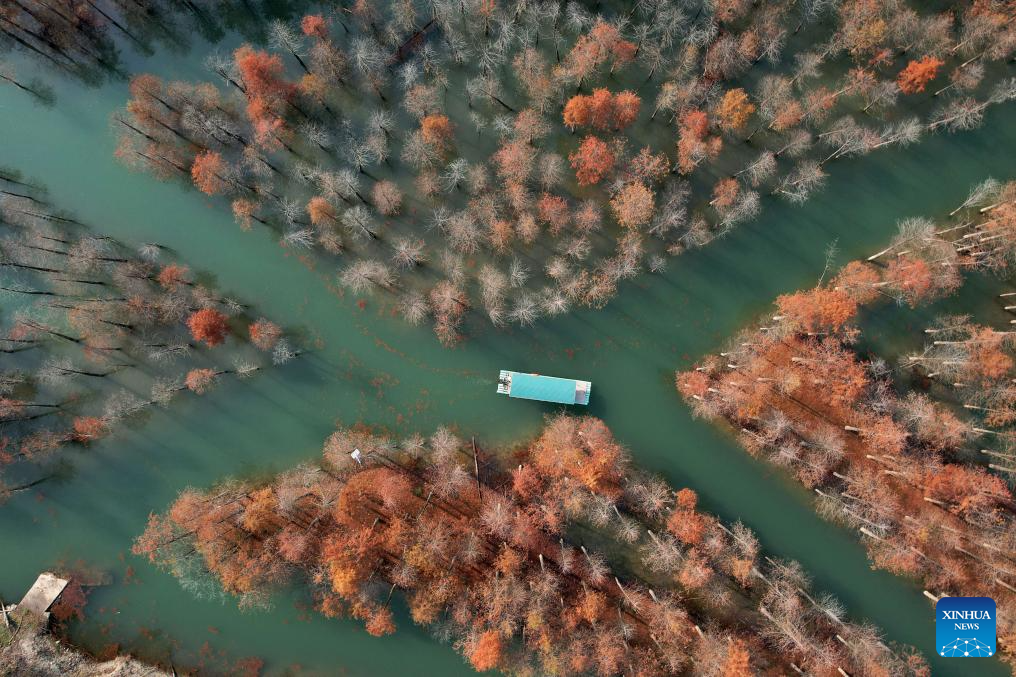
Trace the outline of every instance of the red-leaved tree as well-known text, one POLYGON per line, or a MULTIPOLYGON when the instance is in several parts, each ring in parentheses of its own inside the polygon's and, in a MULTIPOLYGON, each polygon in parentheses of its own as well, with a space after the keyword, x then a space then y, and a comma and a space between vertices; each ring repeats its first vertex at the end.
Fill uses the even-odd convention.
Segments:
POLYGON ((194 339, 206 343, 210 348, 223 343, 228 332, 228 325, 226 315, 212 308, 203 308, 191 314, 187 321, 188 326, 194 339))
POLYGON ((928 83, 935 79, 939 69, 945 62, 933 56, 927 56, 921 59, 910 61, 906 67, 898 74, 897 83, 901 91, 906 94, 912 94, 924 91, 928 83))
POLYGON ((576 151, 568 156, 572 167, 576 173, 576 178, 579 184, 585 186, 598 184, 612 169, 615 161, 615 156, 606 142, 594 136, 587 136, 576 151))

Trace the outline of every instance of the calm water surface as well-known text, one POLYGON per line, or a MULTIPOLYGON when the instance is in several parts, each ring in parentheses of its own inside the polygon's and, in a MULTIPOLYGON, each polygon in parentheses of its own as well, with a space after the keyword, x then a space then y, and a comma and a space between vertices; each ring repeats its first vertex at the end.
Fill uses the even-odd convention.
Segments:
MULTIPOLYGON (((59 81, 57 106, 42 109, 9 88, 0 91, 0 163, 15 166, 48 185, 54 203, 72 209, 81 220, 128 242, 156 241, 174 249, 192 268, 213 273, 219 288, 256 304, 256 311, 306 335, 312 354, 241 384, 230 381, 203 398, 183 398, 88 449, 70 452, 75 472, 62 484, 16 498, 0 509, 0 595, 17 600, 41 569, 79 561, 112 574, 113 584, 95 590, 74 638, 95 650, 114 642, 147 656, 219 672, 226 663, 248 656, 263 658, 267 674, 430 675, 473 674, 452 650, 433 641, 401 612, 399 633, 386 639, 371 638, 354 622, 319 618, 298 591, 281 591, 269 612, 240 613, 232 601, 194 599, 171 578, 128 552, 151 511, 163 511, 184 486, 206 486, 224 477, 276 471, 319 456, 322 441, 338 421, 376 424, 401 435, 451 423, 488 446, 532 436, 554 407, 499 397, 494 393, 497 370, 507 368, 589 379, 594 385, 589 413, 603 418, 640 464, 700 493, 704 507, 727 520, 741 519, 756 531, 767 553, 800 560, 821 588, 841 597, 855 619, 868 619, 885 629, 888 637, 930 651, 934 637, 933 609, 916 586, 871 568, 852 534, 815 517, 808 493, 770 468, 754 461, 718 428, 693 419, 673 389, 673 370, 686 367, 766 309, 776 295, 813 284, 822 273, 827 246, 837 242, 836 264, 880 250, 901 217, 942 215, 962 201, 969 185, 986 177, 1012 178, 1016 148, 1016 107, 992 108, 981 131, 931 138, 910 149, 832 164, 827 189, 801 208, 766 199, 763 217, 705 248, 673 259, 667 273, 623 285, 619 297, 603 311, 574 313, 531 329, 500 332, 478 326, 460 348, 442 350, 427 327, 411 328, 391 317, 385 296, 366 297, 365 307, 336 291, 333 264, 306 264, 279 246, 268 230, 240 231, 223 205, 175 184, 132 173, 114 161, 109 115, 128 98, 122 81, 91 89, 59 81)), ((183 79, 206 77, 199 67, 201 48, 188 57, 161 55, 133 66, 183 79)), ((969 312, 979 305, 998 313, 991 297, 1003 283, 978 279, 975 289, 944 305, 969 312)), ((919 313, 883 309, 873 318, 877 336, 922 325, 919 313)), ((935 675, 971 675, 969 662, 932 660, 935 675)), ((977 661, 977 675, 1007 675, 1000 663, 977 661)))

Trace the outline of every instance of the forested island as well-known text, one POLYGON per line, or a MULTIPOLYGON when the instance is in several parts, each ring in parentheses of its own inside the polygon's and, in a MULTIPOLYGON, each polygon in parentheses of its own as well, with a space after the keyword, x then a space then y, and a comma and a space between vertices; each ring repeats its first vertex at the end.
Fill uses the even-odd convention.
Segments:
POLYGON ((1016 496, 1014 317, 1016 9, 1010 0, 335 0, 11 0, 0 7, 0 464, 0 539, 9 554, 0 581, 0 670, 20 674, 408 674, 615 675, 886 677, 969 674, 960 661, 942 661, 934 642, 934 604, 943 597, 989 596, 998 604, 998 655, 976 664, 992 677, 1016 670, 1016 496), (595 386, 581 400, 498 398, 498 372, 553 376, 595 386), (30 624, 8 603, 42 572, 58 572, 61 599, 30 624))
POLYGON ((968 314, 939 316, 921 330, 926 339, 922 350, 900 357, 899 369, 914 376, 911 384, 894 383, 894 367, 885 356, 857 353, 859 311, 865 306, 888 299, 915 306, 956 290, 965 272, 980 269, 1005 271, 1016 250, 1016 184, 989 180, 975 187, 967 200, 951 214, 960 224, 917 219, 903 222, 890 246, 865 260, 848 263, 834 278, 812 289, 778 297, 777 312, 759 326, 742 332, 724 352, 677 376, 677 387, 702 417, 729 419, 747 450, 787 469, 817 494, 817 511, 860 532, 875 566, 920 579, 932 596, 987 596, 996 600, 999 645, 1009 663, 1016 661, 1016 574, 1011 557, 1016 548, 1016 502, 1011 487, 1014 464, 1012 424, 1016 419, 1012 330, 981 324, 968 314))
POLYGON ((265 318, 251 317, 243 302, 218 294, 157 243, 142 243, 134 249, 99 233, 50 205, 42 188, 8 171, 0 170, 4 198, 0 206, 4 229, 0 234, 0 268, 4 269, 0 291, 8 300, 11 321, 0 341, 4 362, 0 377, 0 421, 4 428, 0 453, 0 503, 16 492, 28 491, 60 474, 50 461, 64 445, 86 446, 110 433, 117 424, 141 415, 152 406, 167 406, 183 392, 206 394, 221 378, 251 378, 266 365, 282 365, 299 354, 278 325, 265 318), (209 360, 202 353, 226 344, 232 334, 252 349, 234 351, 228 362, 209 360), (20 482, 6 480, 6 471, 25 464, 50 465, 49 471, 20 482))
POLYGON ((225 196, 240 227, 274 226, 286 247, 315 247, 338 257, 339 282, 354 294, 385 293, 407 322, 431 321, 442 344, 456 344, 468 312, 478 308, 494 326, 530 324, 581 307, 603 307, 622 281, 666 267, 666 258, 705 244, 759 213, 765 196, 801 203, 824 184, 828 162, 915 142, 924 134, 978 127, 987 106, 1016 98, 1016 80, 992 69, 992 61, 1010 57, 1015 40, 1009 16, 989 3, 972 3, 957 26, 951 13, 921 16, 905 3, 860 1, 844 3, 837 13, 824 3, 707 2, 695 16, 673 3, 639 3, 612 24, 576 3, 517 4, 435 2, 423 11, 407 0, 384 8, 363 1, 336 15, 308 14, 295 25, 275 21, 267 27, 270 50, 247 46, 207 59, 210 82, 167 82, 148 74, 133 77, 126 108, 114 116, 120 160, 161 177, 190 181, 204 194, 225 196), (760 74, 781 63, 793 64, 788 72, 760 74), (940 74, 951 82, 925 92, 940 74), (918 97, 917 106, 900 111, 907 97, 918 97))
POLYGON ((845 622, 841 605, 832 597, 809 591, 808 574, 795 562, 778 561, 761 554, 754 534, 739 522, 729 526, 697 509, 697 495, 688 487, 675 492, 664 480, 632 469, 630 457, 599 419, 562 416, 551 418, 537 440, 517 449, 485 453, 441 427, 428 440, 419 435, 398 441, 360 429, 340 428, 327 439, 322 462, 285 472, 264 485, 229 482, 205 492, 185 490, 164 515, 153 515, 133 549, 174 573, 185 587, 197 587, 209 575, 244 605, 259 605, 273 586, 297 576, 313 589, 318 611, 328 616, 348 614, 364 622, 367 632, 380 637, 396 630, 389 604, 396 589, 407 594, 411 618, 457 648, 477 671, 500 669, 513 674, 665 675, 686 672, 732 676, 793 672, 928 675, 920 655, 884 645, 876 628, 845 622), (618 561, 616 570, 603 553, 618 561))

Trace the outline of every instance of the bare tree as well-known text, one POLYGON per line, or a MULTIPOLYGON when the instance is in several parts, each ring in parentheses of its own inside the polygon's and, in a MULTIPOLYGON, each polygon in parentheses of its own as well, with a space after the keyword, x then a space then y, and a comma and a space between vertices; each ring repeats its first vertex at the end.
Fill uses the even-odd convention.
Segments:
POLYGON ((399 306, 399 312, 407 322, 416 325, 423 321, 429 313, 429 306, 424 296, 418 292, 414 291, 409 291, 400 299, 399 306))
POLYGON ((344 269, 340 275, 340 281, 342 285, 347 287, 355 293, 361 293, 370 291, 376 286, 389 289, 393 287, 395 279, 389 268, 377 260, 363 259, 351 264, 344 269))
POLYGON ((509 314, 511 321, 515 322, 522 326, 530 326, 535 323, 540 314, 540 306, 536 297, 529 293, 523 292, 515 301, 509 314))
POLYGON ((812 193, 823 185, 827 176, 818 163, 813 161, 805 161, 798 164, 792 172, 782 179, 774 192, 784 197, 794 204, 800 204, 806 201, 812 193))
POLYGON ((394 240, 392 247, 394 251, 392 259, 397 268, 408 269, 418 265, 427 259, 424 254, 425 246, 423 239, 415 239, 405 237, 394 240))
POLYGON ((450 192, 461 188, 461 184, 467 177, 469 170, 469 162, 463 158, 457 158, 448 164, 444 172, 441 176, 441 180, 445 191, 450 192))
POLYGON ((954 216, 958 212, 964 209, 977 207, 994 201, 1000 190, 1002 185, 999 181, 990 177, 972 187, 966 199, 957 208, 950 212, 950 216, 954 216))
POLYGON ((513 258, 510 264, 509 277, 511 286, 514 288, 518 288, 523 286, 529 277, 529 272, 526 266, 517 258, 513 258))
POLYGON ((352 236, 361 239, 374 240, 378 238, 376 222, 368 209, 360 205, 357 205, 345 211, 341 217, 341 223, 352 236))
POLYGON ((736 173, 735 177, 744 174, 748 182, 753 186, 757 187, 770 178, 775 173, 777 166, 775 154, 771 151, 765 150, 760 153, 758 157, 743 169, 736 173))
POLYGON ((287 51, 295 58, 303 70, 308 74, 311 72, 302 57, 303 47, 302 41, 300 37, 297 33, 281 20, 274 20, 269 23, 268 28, 269 43, 275 48, 287 51))

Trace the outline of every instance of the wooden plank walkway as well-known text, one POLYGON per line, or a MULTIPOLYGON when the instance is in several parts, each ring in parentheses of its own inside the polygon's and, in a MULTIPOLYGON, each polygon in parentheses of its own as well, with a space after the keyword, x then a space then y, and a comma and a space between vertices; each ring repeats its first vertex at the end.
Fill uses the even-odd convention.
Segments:
POLYGON ((43 617, 50 607, 56 600, 68 584, 67 580, 60 578, 49 572, 44 572, 38 576, 36 581, 18 604, 16 609, 21 613, 28 611, 43 617))

